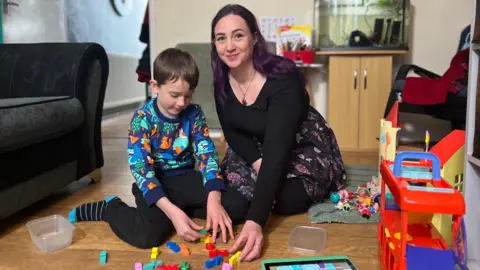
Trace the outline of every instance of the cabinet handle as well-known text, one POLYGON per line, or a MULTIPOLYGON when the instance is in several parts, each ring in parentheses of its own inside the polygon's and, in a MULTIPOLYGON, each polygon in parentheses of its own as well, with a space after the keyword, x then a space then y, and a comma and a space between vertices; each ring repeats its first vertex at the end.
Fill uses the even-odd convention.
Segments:
POLYGON ((365 68, 364 71, 364 90, 368 89, 367 88, 367 82, 368 72, 365 68))
POLYGON ((358 88, 357 87, 357 75, 358 73, 356 69, 354 71, 354 89, 358 88))

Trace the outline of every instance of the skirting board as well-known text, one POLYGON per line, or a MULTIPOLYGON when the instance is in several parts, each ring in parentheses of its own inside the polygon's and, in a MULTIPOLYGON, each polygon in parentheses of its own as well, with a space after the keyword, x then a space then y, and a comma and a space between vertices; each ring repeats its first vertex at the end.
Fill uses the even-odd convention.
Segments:
POLYGON ((135 104, 145 102, 146 97, 144 95, 142 96, 134 97, 132 98, 114 101, 104 103, 104 109, 111 109, 117 107, 121 107, 126 106, 131 104, 135 104))

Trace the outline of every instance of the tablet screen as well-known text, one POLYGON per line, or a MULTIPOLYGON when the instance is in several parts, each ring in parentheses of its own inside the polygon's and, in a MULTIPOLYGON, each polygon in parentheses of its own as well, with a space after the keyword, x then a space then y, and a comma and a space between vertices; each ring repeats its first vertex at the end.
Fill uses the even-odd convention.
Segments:
POLYGON ((349 260, 341 259, 336 260, 313 261, 295 262, 283 262, 265 263, 265 270, 358 270, 349 260))

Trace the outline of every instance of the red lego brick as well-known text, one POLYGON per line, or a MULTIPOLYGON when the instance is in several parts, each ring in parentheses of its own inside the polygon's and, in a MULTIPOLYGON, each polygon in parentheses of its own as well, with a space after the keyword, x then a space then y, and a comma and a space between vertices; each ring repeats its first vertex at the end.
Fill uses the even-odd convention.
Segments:
POLYGON ((217 250, 210 250, 209 253, 209 257, 212 258, 216 257, 217 255, 217 250))
POLYGON ((207 243, 206 245, 206 249, 209 250, 215 250, 215 245, 212 243, 207 243))
POLYGON ((224 257, 228 257, 229 255, 229 254, 228 250, 217 250, 217 255, 224 257))

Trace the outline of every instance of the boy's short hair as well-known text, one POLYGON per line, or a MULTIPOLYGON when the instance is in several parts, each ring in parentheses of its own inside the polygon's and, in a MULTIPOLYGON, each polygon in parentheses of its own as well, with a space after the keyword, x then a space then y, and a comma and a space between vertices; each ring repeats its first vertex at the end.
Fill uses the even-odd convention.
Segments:
POLYGON ((187 52, 176 48, 168 48, 161 52, 156 58, 153 65, 153 79, 156 80, 158 85, 162 85, 166 83, 171 80, 175 81, 179 79, 185 80, 189 84, 189 88, 193 91, 197 87, 199 79, 199 72, 198 67, 195 61, 191 55, 187 52))

